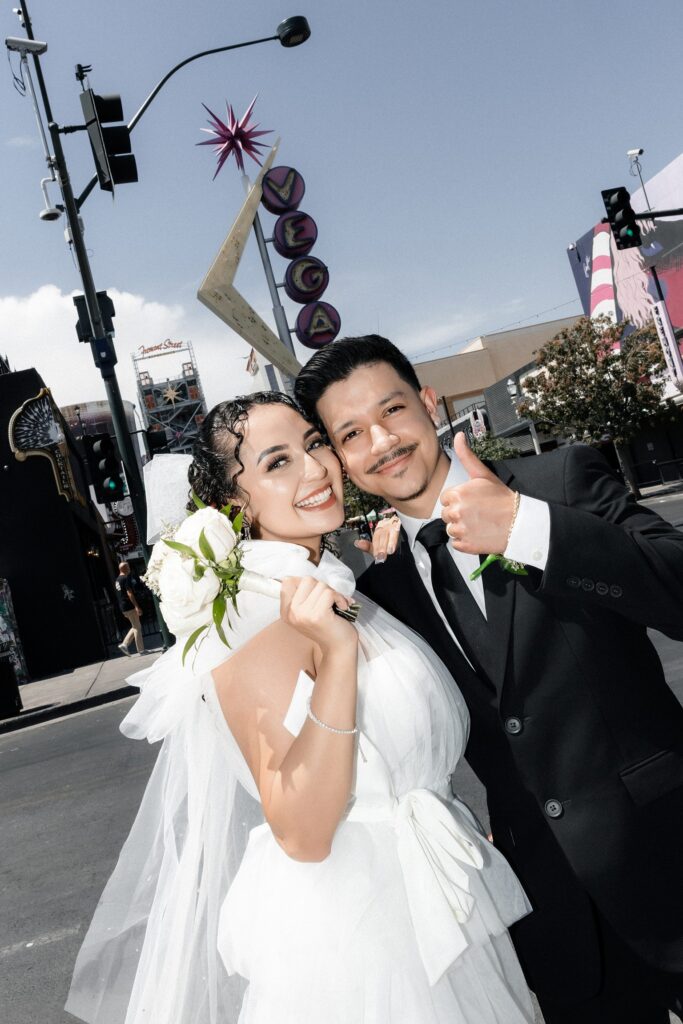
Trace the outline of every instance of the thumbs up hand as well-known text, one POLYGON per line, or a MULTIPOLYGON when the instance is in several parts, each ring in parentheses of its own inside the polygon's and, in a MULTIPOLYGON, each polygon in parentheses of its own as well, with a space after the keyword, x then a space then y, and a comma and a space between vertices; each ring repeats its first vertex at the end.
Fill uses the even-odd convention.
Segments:
POLYGON ((452 539, 453 546, 458 550, 469 554, 503 553, 507 545, 508 536, 514 515, 516 497, 514 492, 500 481, 491 470, 487 468, 469 447, 463 432, 457 432, 454 441, 454 450, 469 478, 465 483, 446 489, 441 495, 442 508, 441 515, 447 526, 447 532, 452 539))

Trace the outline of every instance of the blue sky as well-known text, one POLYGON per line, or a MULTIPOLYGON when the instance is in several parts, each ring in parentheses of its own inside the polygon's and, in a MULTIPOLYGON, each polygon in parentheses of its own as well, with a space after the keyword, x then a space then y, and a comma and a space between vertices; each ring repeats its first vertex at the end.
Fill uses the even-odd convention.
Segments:
MULTIPOLYGON (((114 295, 123 397, 134 398, 130 352, 168 337, 193 341, 209 404, 251 387, 243 368, 247 347, 196 301, 196 290, 243 201, 239 173, 229 163, 213 183, 214 158, 209 147, 196 148, 206 119, 202 101, 220 115, 227 99, 240 113, 258 91, 257 120, 283 137, 278 161, 297 167, 307 182, 303 207, 319 224, 315 253, 329 265, 331 281, 325 297, 339 309, 345 334, 381 331, 414 356, 454 349, 474 336, 533 318, 547 319, 580 311, 564 249, 602 215, 600 189, 630 183, 626 149, 642 145, 645 177, 653 175, 681 151, 680 46, 683 12, 680 1, 584 0, 478 0, 470 5, 447 0, 317 0, 241 0, 201 3, 63 0, 30 0, 35 35, 50 45, 42 64, 57 121, 65 125, 81 119, 74 64, 92 63, 91 85, 98 92, 120 92, 128 118, 169 67, 198 50, 269 35, 288 14, 306 14, 312 26, 311 40, 293 51, 272 43, 203 59, 184 69, 166 86, 132 134, 141 181, 118 189, 115 200, 96 189, 82 209, 96 286, 114 295)), ((36 364, 62 404, 104 396, 88 350, 76 342, 71 294, 81 286, 63 235, 64 224, 39 221, 43 159, 30 102, 15 93, 7 66, 0 105, 1 234, 0 347, 17 369, 36 364)), ((265 282, 253 242, 236 279, 239 288, 264 317, 272 321, 265 282)), ((72 134, 63 140, 77 192, 93 172, 86 137, 72 134)), ((23 34, 9 1, 1 6, 4 36, 23 34)), ((280 278, 286 263, 272 254, 280 278)), ((292 324, 298 307, 288 305, 292 324)))

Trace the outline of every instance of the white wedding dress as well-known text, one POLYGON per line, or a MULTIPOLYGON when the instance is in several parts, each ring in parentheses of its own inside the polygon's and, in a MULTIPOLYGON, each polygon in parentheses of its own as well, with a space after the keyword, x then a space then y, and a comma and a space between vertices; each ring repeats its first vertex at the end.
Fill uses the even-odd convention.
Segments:
MULTIPOLYGON (((220 709, 208 667, 225 659, 226 650, 209 643, 191 670, 159 661, 141 677, 142 695, 121 728, 130 735, 165 741, 138 817, 79 954, 67 1010, 92 1024, 530 1024, 535 1014, 506 927, 529 912, 529 903, 507 862, 484 837, 469 810, 450 793, 450 777, 467 743, 468 716, 464 701, 444 667, 422 639, 360 595, 358 741, 353 797, 334 837, 330 857, 319 863, 296 862, 282 851, 260 813, 256 788, 220 709)), ((307 561, 305 550, 289 543, 251 542, 243 562, 249 569, 271 576, 316 575, 348 595, 354 584, 348 569, 326 552, 317 568, 307 561)), ((277 617, 279 608, 271 598, 242 594, 232 636, 237 647, 277 617)), ((295 736, 303 726, 313 681, 301 672, 283 725, 295 736)))

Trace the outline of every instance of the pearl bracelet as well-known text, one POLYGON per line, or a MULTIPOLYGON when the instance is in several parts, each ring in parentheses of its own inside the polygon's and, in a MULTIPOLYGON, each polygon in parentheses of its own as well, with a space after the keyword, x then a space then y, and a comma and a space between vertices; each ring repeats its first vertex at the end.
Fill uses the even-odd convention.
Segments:
POLYGON ((312 710, 311 705, 311 698, 308 698, 306 703, 307 715, 316 725, 332 733, 340 735, 354 735, 358 733, 358 728, 356 727, 349 729, 341 729, 333 727, 321 721, 312 710))

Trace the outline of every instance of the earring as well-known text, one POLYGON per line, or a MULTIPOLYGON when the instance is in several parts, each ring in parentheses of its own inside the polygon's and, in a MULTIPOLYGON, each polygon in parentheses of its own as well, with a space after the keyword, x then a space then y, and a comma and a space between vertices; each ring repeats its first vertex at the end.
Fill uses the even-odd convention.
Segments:
POLYGON ((242 540, 246 541, 251 540, 251 523, 244 519, 241 531, 241 536, 242 540))

